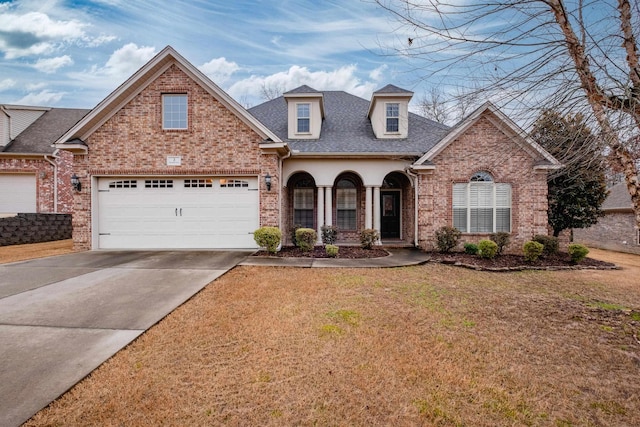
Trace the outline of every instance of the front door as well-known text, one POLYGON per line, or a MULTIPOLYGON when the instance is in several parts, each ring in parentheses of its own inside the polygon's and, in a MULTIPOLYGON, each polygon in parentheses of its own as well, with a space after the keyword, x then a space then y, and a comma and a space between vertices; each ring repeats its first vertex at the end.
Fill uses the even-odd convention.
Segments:
POLYGON ((401 213, 400 204, 400 191, 396 190, 392 191, 382 191, 381 192, 381 239, 400 239, 400 226, 401 222, 400 217, 401 213))

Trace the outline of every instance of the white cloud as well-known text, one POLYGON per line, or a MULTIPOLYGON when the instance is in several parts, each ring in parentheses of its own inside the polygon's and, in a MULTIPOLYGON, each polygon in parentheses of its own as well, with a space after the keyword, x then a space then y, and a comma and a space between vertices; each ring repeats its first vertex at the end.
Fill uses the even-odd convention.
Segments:
POLYGON ((55 104, 62 99, 65 94, 64 92, 53 92, 48 90, 44 90, 37 93, 30 93, 19 100, 15 101, 15 104, 22 105, 36 105, 49 106, 55 104))
POLYGON ((107 75, 113 77, 124 78, 128 77, 149 61, 152 57, 156 55, 156 51, 154 47, 145 46, 139 47, 133 43, 128 43, 113 53, 108 60, 104 68, 98 70, 97 74, 107 75))
POLYGON ((69 55, 64 55, 64 56, 52 58, 40 59, 33 65, 36 69, 42 72, 50 74, 55 72, 60 68, 65 66, 72 65, 74 62, 69 55))
POLYGON ((42 89, 47 86, 47 83, 41 82, 39 83, 31 83, 26 85, 26 87, 27 91, 32 92, 42 89))
POLYGON ((369 73, 369 77, 373 80, 376 81, 380 81, 383 79, 384 73, 388 68, 387 64, 383 64, 383 65, 373 70, 369 73))
POLYGON ((372 82, 363 82, 356 75, 357 67, 353 65, 345 66, 332 71, 318 71, 312 72, 308 68, 295 65, 286 71, 266 76, 253 76, 235 83, 229 88, 228 92, 237 99, 247 96, 259 97, 263 88, 279 88, 285 91, 290 90, 302 85, 307 85, 317 90, 342 90, 357 96, 368 98, 378 85, 372 82))
POLYGON ((6 79, 0 80, 0 91, 2 91, 10 88, 16 85, 16 81, 12 79, 8 78, 6 79))
POLYGON ((224 57, 212 59, 212 60, 198 67, 201 71, 213 80, 218 85, 222 84, 229 80, 232 74, 239 70, 240 68, 237 63, 228 61, 224 57))
POLYGON ((46 14, 34 11, 21 14, 6 12, 0 14, 0 27, 2 31, 0 38, 0 50, 4 51, 6 59, 11 59, 33 55, 48 54, 56 50, 58 42, 67 42, 82 39, 85 35, 84 28, 89 25, 76 20, 65 21, 61 20, 53 20, 46 14))

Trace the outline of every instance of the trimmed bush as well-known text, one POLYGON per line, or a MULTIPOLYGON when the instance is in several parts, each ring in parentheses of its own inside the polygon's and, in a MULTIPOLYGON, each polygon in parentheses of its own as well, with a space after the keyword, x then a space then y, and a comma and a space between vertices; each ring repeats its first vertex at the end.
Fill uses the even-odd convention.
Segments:
POLYGON ((296 233, 299 228, 301 228, 303 227, 299 224, 294 224, 292 228, 291 229, 291 242, 293 246, 298 246, 296 237, 296 233))
POLYGON ((282 237, 282 234, 279 228, 266 226, 258 229, 254 231, 254 240, 260 247, 264 247, 270 253, 276 253, 282 237))
POLYGON ((559 243, 558 238, 553 236, 541 235, 535 235, 532 240, 541 244, 544 246, 543 252, 542 256, 548 256, 557 254, 559 249, 559 243))
POLYGON ((339 247, 335 245, 331 244, 327 244, 325 247, 326 252, 328 256, 333 258, 337 257, 339 251, 339 247))
POLYGON ((478 252, 478 245, 477 245, 473 243, 465 243, 464 246, 464 252, 467 254, 472 255, 476 255, 478 252))
POLYGON ((458 243, 461 236, 461 232, 457 228, 444 226, 436 231, 435 236, 435 243, 437 248, 440 252, 445 253, 449 252, 456 247, 458 243))
POLYGON ((480 257, 488 259, 493 259, 496 255, 498 251, 498 246, 493 240, 480 240, 478 244, 478 252, 480 257))
POLYGON ((490 240, 496 243, 498 248, 497 251, 497 255, 501 255, 502 254, 505 247, 509 245, 510 241, 510 234, 505 232, 498 232, 490 235, 490 240))
POLYGON ((573 263, 578 263, 584 260, 589 252, 588 248, 586 246, 579 244, 570 244, 568 247, 568 252, 570 256, 573 263))
POLYGON ((295 233, 297 245, 299 247, 306 252, 311 251, 314 247, 317 240, 317 235, 316 231, 310 228, 298 228, 295 233))
POLYGON ((337 227, 327 225, 321 226, 321 236, 322 242, 326 245, 333 245, 337 241, 338 229, 337 227))
POLYGON ((360 234, 360 240, 362 248, 367 249, 371 249, 375 243, 379 240, 379 234, 377 230, 373 229, 364 229, 360 234))
POLYGON ((526 261, 532 262, 538 259, 544 250, 544 245, 538 242, 534 241, 528 241, 523 245, 523 249, 524 255, 526 261))

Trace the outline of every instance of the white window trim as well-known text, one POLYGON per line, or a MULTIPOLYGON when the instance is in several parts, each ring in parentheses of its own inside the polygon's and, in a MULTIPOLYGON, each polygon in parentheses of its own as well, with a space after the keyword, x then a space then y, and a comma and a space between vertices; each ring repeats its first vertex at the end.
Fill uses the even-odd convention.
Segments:
POLYGON ((302 102, 296 103, 295 110, 296 112, 295 131, 296 134, 309 135, 312 133, 312 104, 309 102, 302 102), (307 119, 309 124, 309 131, 299 131, 299 119, 307 119), (308 117, 299 117, 299 111, 298 107, 302 105, 307 105, 309 113, 308 117))
POLYGON ((184 93, 163 93, 162 96, 162 126, 163 130, 186 130, 189 128, 188 111, 189 109, 188 94, 184 93), (167 127, 165 121, 165 99, 169 98, 171 97, 184 97, 186 101, 185 120, 185 127, 167 127))
POLYGON ((391 134, 393 135, 401 133, 401 123, 400 119, 401 113, 401 104, 398 102, 386 102, 384 105, 384 109, 385 115, 384 124, 385 134, 391 134), (388 130, 388 120, 389 118, 397 119, 398 123, 398 131, 392 131, 388 130), (387 108, 388 105, 398 105, 398 116, 389 116, 387 108))

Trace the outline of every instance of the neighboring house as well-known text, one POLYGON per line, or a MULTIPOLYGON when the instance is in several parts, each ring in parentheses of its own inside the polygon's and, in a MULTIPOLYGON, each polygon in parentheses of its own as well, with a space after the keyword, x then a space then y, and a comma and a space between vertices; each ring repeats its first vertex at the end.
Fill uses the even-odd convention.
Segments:
POLYGON ((0 105, 0 214, 29 213, 71 213, 73 209, 70 180, 72 157, 70 153, 56 149, 52 145, 59 137, 86 114, 90 110, 20 106, 12 105, 0 105))
POLYGON ((635 216, 632 207, 631 198, 625 183, 621 182, 610 188, 609 193, 602 206, 605 215, 598 219, 597 223, 587 229, 573 229, 573 241, 597 248, 640 254, 640 234, 635 223, 635 216))
POLYGON ((165 48, 60 138, 55 147, 74 153, 74 172, 80 179, 82 190, 74 192, 74 241, 77 248, 255 248, 252 232, 261 225, 278 226, 286 238, 295 224, 320 230, 324 224, 338 226, 340 242, 357 242, 360 230, 373 227, 381 232, 382 242, 432 248, 434 233, 440 226, 453 225, 464 231, 464 241, 476 241, 498 230, 512 233, 513 247, 519 249, 524 241, 547 230, 547 170, 559 167, 559 163, 491 104, 485 104, 452 129, 407 111, 413 93, 390 85, 374 93, 370 101, 339 91, 319 92, 305 85, 247 111, 172 48, 165 48))

